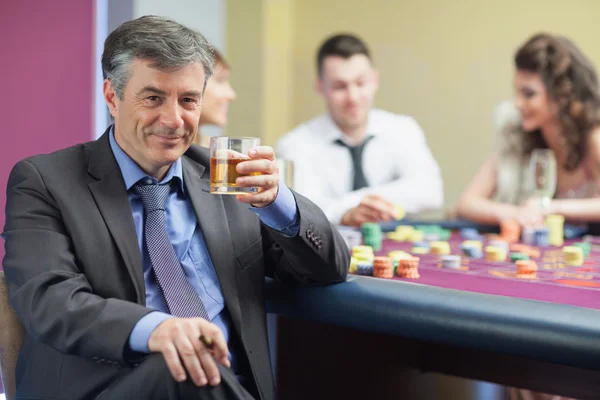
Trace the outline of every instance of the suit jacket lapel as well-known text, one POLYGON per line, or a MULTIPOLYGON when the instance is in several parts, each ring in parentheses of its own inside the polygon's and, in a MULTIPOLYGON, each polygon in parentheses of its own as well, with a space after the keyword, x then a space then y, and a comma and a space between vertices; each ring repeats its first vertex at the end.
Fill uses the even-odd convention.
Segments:
POLYGON ((145 305, 145 288, 142 263, 135 227, 125 185, 121 172, 110 148, 107 131, 102 137, 90 145, 88 172, 98 180, 89 184, 89 188, 111 234, 123 258, 134 285, 138 303, 145 305))
POLYGON ((223 200, 220 195, 209 194, 209 171, 202 165, 183 156, 183 169, 184 183, 190 197, 212 261, 216 271, 229 313, 240 338, 241 336, 241 313, 237 291, 235 265, 231 237, 223 200))

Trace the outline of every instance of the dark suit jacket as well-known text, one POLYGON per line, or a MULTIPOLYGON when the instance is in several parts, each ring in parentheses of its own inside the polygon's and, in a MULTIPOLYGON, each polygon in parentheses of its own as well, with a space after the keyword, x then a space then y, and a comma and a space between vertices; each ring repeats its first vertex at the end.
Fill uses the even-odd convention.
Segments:
MULTIPOLYGON (((132 216, 123 179, 106 134, 98 140, 69 148, 47 155, 41 155, 20 161, 12 170, 7 189, 6 223, 4 232, 6 253, 3 263, 9 287, 10 300, 27 332, 20 354, 16 374, 19 397, 42 399, 91 399, 110 383, 134 366, 135 358, 128 355, 128 339, 133 326, 151 310, 145 307, 145 291, 141 259, 132 216)), ((348 250, 342 238, 330 224, 320 209, 304 197, 294 193, 300 217, 300 234, 292 239, 262 225, 256 215, 233 197, 209 194, 209 155, 207 150, 194 145, 183 156, 184 180, 215 267, 237 338, 241 346, 238 357, 250 380, 255 382, 261 399, 275 398, 267 341, 265 302, 263 291, 265 275, 293 284, 312 285, 340 282, 345 279, 349 262, 348 250)))

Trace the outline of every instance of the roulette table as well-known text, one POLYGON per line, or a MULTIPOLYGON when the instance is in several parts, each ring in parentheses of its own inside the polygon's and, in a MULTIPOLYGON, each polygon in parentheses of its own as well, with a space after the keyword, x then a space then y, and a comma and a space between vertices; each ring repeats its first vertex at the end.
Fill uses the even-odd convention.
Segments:
MULTIPOLYGON (((565 228, 565 245, 584 240, 590 243, 590 252, 580 267, 564 264, 561 247, 538 246, 539 257, 533 258, 539 267, 535 279, 516 278, 514 264, 510 260, 492 261, 462 257, 460 268, 442 268, 437 254, 419 254, 419 279, 394 277, 389 279, 349 274, 347 281, 336 285, 312 288, 284 288, 274 281, 267 281, 268 309, 277 319, 275 352, 278 391, 283 398, 409 398, 479 398, 464 393, 458 396, 431 394, 436 381, 430 376, 440 374, 586 399, 600 398, 600 245, 600 239, 594 236, 582 238, 583 230, 574 235, 565 228)), ((412 244, 384 239, 376 255, 384 255, 393 250, 412 251, 412 244)), ((452 222, 447 228, 453 232, 448 240, 452 254, 459 254, 462 239, 458 230, 465 226, 452 222)), ((494 232, 494 228, 474 227, 483 235, 494 232)), ((394 227, 382 225, 382 231, 392 231, 394 227)))

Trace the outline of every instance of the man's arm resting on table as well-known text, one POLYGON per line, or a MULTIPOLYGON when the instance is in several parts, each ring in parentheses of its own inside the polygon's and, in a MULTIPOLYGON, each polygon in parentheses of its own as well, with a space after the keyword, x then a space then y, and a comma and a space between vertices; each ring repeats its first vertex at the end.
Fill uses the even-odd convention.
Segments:
POLYGON ((304 197, 288 189, 294 198, 297 212, 296 235, 287 235, 274 229, 267 224, 263 224, 263 246, 267 274, 289 284, 316 285, 341 282, 346 279, 349 263, 349 251, 343 239, 337 229, 333 227, 321 209, 304 197))

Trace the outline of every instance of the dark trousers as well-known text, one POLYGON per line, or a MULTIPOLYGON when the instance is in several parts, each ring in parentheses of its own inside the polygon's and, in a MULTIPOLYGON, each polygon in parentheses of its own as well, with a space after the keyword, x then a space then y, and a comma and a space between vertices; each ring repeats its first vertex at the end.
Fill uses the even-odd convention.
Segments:
POLYGON ((153 354, 125 375, 118 379, 96 398, 96 400, 130 400, 134 399, 155 400, 252 400, 253 398, 241 385, 231 370, 217 364, 221 377, 221 383, 217 386, 210 386, 198 387, 188 378, 185 382, 179 383, 173 379, 161 354, 153 354))

